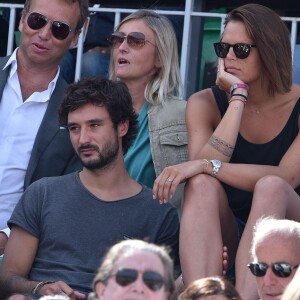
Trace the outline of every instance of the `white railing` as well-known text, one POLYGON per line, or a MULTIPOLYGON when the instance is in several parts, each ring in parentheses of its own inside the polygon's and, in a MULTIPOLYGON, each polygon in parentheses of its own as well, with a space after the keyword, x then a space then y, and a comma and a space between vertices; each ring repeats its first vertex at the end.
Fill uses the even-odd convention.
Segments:
MULTIPOLYGON (((183 16, 184 20, 183 25, 183 32, 181 48, 180 66, 180 70, 183 82, 186 89, 186 96, 187 96, 196 91, 198 87, 194 86, 187 88, 188 82, 188 77, 192 76, 190 70, 195 68, 194 60, 190 57, 192 48, 195 43, 195 36, 191 35, 193 23, 192 19, 196 17, 204 18, 220 18, 221 20, 220 24, 223 24, 226 14, 201 12, 194 11, 194 0, 186 0, 185 11, 156 10, 157 13, 168 15, 174 15, 183 16)), ((9 30, 8 34, 7 55, 9 55, 13 52, 14 38, 14 31, 16 19, 16 8, 23 8, 23 5, 15 4, 0 4, 0 8, 9 8, 10 10, 9 30)), ((90 12, 109 12, 115 14, 115 25, 119 24, 122 13, 130 13, 135 11, 135 9, 113 8, 109 8, 101 7, 97 8, 91 7, 90 12)), ((300 18, 288 17, 281 17, 286 22, 291 23, 291 43, 293 54, 296 42, 298 22, 300 24, 300 18)), ((83 38, 81 34, 78 44, 77 59, 75 74, 75 80, 80 79, 82 54, 83 50, 83 38)), ((199 56, 197 60, 198 65, 195 67, 199 68, 201 59, 199 56)), ((223 32, 223 25, 220 25, 220 32, 223 32)), ((202 36, 199 28, 199 38, 202 36)))

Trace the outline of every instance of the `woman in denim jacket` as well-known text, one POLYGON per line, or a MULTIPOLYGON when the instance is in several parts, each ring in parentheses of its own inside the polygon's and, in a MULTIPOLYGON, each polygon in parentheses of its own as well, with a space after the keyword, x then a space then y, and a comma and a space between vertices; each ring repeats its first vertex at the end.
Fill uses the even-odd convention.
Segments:
MULTIPOLYGON (((156 177, 160 174, 165 167, 187 161, 187 131, 185 121, 185 113, 186 101, 179 99, 178 95, 182 86, 179 69, 176 37, 171 23, 167 18, 158 14, 151 10, 139 10, 127 16, 118 26, 109 39, 111 47, 110 78, 122 80, 128 87, 133 100, 134 109, 138 113, 139 131, 134 143, 125 155, 125 161, 128 172, 134 179, 152 188, 156 177)), ((180 210, 183 185, 169 201, 180 210)))

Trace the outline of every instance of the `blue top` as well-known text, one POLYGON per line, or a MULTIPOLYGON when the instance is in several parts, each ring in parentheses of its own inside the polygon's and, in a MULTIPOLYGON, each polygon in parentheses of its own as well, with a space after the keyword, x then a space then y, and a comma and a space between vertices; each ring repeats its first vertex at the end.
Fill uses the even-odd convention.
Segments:
POLYGON ((153 188, 154 181, 156 177, 150 146, 150 141, 148 125, 148 118, 147 113, 148 109, 148 105, 145 101, 145 103, 141 109, 138 118, 138 124, 139 128, 136 139, 134 141, 131 147, 130 147, 125 155, 125 162, 126 168, 131 177, 137 181, 149 187, 149 188, 153 188))

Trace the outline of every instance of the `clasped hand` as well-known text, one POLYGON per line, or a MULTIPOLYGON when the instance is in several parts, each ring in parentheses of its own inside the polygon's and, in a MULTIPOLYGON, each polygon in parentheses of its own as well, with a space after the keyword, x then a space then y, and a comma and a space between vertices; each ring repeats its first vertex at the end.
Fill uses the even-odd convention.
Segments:
POLYGON ((224 60, 225 59, 219 58, 217 74, 216 83, 220 89, 224 90, 225 92, 229 94, 230 92, 230 87, 234 84, 239 83, 243 83, 243 81, 239 79, 239 78, 232 74, 227 72, 224 60))

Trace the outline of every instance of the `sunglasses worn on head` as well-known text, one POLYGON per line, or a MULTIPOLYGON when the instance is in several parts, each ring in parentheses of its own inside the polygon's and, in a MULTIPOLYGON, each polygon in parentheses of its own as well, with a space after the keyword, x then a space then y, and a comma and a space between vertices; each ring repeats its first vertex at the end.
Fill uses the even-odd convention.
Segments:
MULTIPOLYGON (((119 285, 124 287, 129 285, 137 280, 139 271, 136 271, 138 270, 125 268, 126 269, 121 269, 119 270, 114 274, 111 276, 115 276, 115 280, 119 285)), ((163 277, 158 273, 154 271, 146 271, 142 273, 143 282, 150 290, 154 291, 158 291, 165 283, 163 277)))
POLYGON ((218 57, 222 58, 226 58, 228 54, 230 47, 232 47, 236 57, 240 59, 244 59, 248 57, 250 53, 250 49, 253 47, 257 47, 256 45, 241 43, 232 44, 220 42, 216 43, 214 43, 215 52, 218 57))
MULTIPOLYGON (((289 277, 291 274, 293 269, 297 268, 300 265, 293 266, 287 263, 273 263, 271 266, 273 273, 277 276, 283 278, 289 277)), ((254 276, 261 277, 265 276, 267 270, 270 266, 268 264, 260 262, 256 262, 258 263, 252 263, 248 264, 248 266, 254 276)))
POLYGON ((27 18, 27 23, 30 28, 34 30, 38 30, 44 27, 49 21, 51 24, 51 28, 52 34, 55 38, 59 40, 63 40, 66 39, 69 34, 72 30, 69 25, 63 22, 59 21, 54 21, 49 18, 48 17, 36 12, 30 12, 27 18))
POLYGON ((146 39, 144 34, 140 32, 134 32, 128 33, 127 37, 123 32, 115 32, 110 35, 110 36, 108 40, 112 48, 117 48, 126 40, 129 46, 133 48, 140 48, 144 46, 146 42, 147 42, 155 46, 153 43, 146 39))

